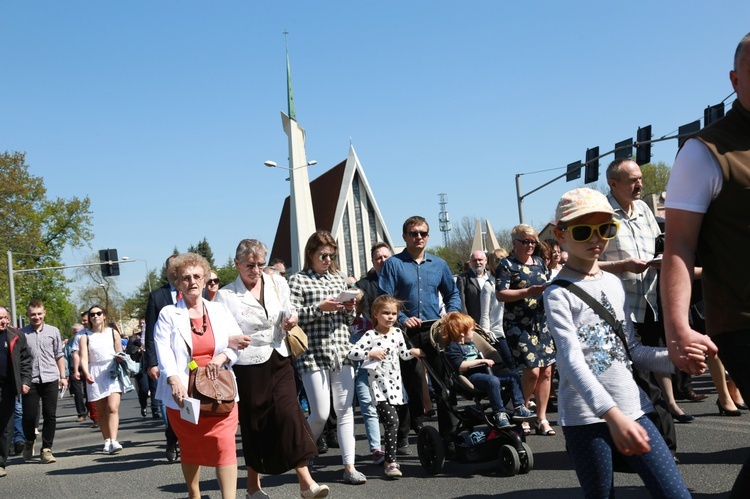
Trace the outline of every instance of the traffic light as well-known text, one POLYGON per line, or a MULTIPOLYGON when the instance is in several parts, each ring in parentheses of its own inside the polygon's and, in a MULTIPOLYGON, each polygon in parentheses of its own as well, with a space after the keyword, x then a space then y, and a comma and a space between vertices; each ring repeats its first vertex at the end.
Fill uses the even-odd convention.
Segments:
POLYGON ((639 127, 637 132, 636 151, 636 163, 641 166, 650 162, 651 158, 651 140, 652 136, 651 131, 651 124, 642 128, 639 127))
POLYGON ((586 154, 585 183, 587 184, 592 183, 597 181, 599 176, 599 146, 593 148, 587 149, 586 154))
POLYGON ((700 123, 700 119, 693 122, 679 127, 678 130, 678 148, 681 148, 685 141, 689 139, 692 135, 698 132, 701 128, 700 123))
POLYGON ((566 182, 567 182, 581 178, 581 169, 582 165, 580 160, 573 163, 567 165, 566 182))
POLYGON ((628 159, 632 157, 633 139, 629 138, 615 144, 615 150, 614 155, 616 160, 619 159, 628 159))
POLYGON ((99 251, 100 265, 102 276, 105 277, 120 276, 119 263, 108 263, 111 262, 115 262, 119 261, 118 254, 116 249, 105 249, 99 251))
POLYGON ((725 104, 721 103, 713 106, 708 106, 704 111, 704 127, 721 118, 724 116, 724 105, 725 104))

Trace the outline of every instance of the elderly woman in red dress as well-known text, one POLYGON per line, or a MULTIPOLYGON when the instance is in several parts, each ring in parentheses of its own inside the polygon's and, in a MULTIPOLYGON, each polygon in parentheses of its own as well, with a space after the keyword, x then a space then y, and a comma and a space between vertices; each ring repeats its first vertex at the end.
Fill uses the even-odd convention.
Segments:
POLYGON ((209 264, 203 257, 194 253, 185 253, 174 258, 169 267, 170 281, 175 283, 182 297, 176 304, 165 307, 161 310, 154 332, 154 337, 161 375, 158 382, 157 397, 164 402, 170 423, 180 441, 182 470, 191 499, 200 499, 199 483, 201 466, 214 466, 223 499, 235 498, 237 487, 237 461, 235 435, 238 423, 237 405, 229 414, 215 415, 201 414, 197 425, 182 419, 179 410, 186 395, 191 361, 202 367, 208 366, 208 378, 215 378, 218 369, 231 369, 231 365, 237 360, 237 347, 247 346, 247 341, 241 345, 242 334, 235 320, 223 304, 210 302, 202 298, 205 282, 210 274, 209 264))

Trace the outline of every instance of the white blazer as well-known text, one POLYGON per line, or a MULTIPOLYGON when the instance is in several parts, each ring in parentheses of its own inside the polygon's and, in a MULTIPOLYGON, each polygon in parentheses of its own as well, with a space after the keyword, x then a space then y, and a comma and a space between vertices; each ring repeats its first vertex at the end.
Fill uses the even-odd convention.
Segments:
MULTIPOLYGON (((188 387, 189 365, 192 358, 189 353, 188 346, 192 349, 192 337, 190 319, 184 300, 180 300, 177 304, 164 307, 160 313, 154 329, 154 340, 160 374, 157 387, 156 398, 163 401, 166 406, 173 409, 180 409, 172 396, 172 391, 166 380, 171 376, 178 375, 184 386, 188 387)), ((223 304, 211 302, 202 299, 213 330, 215 345, 214 356, 223 353, 230 359, 230 366, 236 362, 238 355, 237 351, 228 347, 228 337, 243 334, 231 314, 223 304)))

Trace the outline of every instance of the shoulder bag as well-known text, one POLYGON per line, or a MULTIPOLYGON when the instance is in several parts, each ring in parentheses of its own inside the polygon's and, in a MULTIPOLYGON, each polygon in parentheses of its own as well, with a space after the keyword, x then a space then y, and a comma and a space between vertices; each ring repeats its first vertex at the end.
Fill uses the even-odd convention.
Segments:
MULTIPOLYGON (((291 355, 295 358, 305 353, 309 348, 307 335, 300 326, 295 325, 291 330, 287 331, 286 338, 287 345, 291 355)), ((271 280, 280 305, 281 303, 280 296, 272 275, 271 280)))

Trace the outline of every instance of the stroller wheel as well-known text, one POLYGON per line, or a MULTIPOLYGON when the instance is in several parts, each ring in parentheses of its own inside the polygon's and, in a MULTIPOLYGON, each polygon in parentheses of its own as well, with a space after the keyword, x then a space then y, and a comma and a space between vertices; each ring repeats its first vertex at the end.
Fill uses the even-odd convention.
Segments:
POLYGON ((507 444, 502 446, 501 447, 499 453, 499 465, 501 473, 506 476, 514 476, 519 473, 521 465, 519 454, 513 446, 507 444))
POLYGON ((530 447, 527 443, 523 442, 522 445, 524 451, 522 456, 520 456, 521 460, 520 473, 525 474, 532 470, 534 466, 534 458, 533 453, 530 447))
POLYGON ((445 448, 441 436, 436 428, 429 426, 424 426, 418 433, 417 445, 418 455, 423 468, 428 473, 434 475, 442 472, 444 466, 445 456, 445 448))

